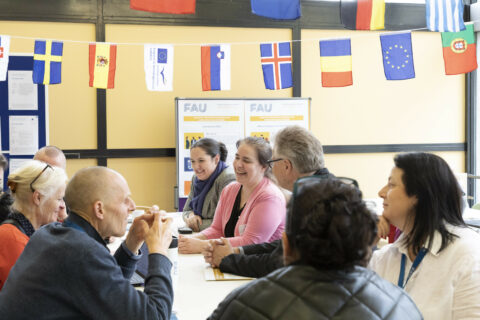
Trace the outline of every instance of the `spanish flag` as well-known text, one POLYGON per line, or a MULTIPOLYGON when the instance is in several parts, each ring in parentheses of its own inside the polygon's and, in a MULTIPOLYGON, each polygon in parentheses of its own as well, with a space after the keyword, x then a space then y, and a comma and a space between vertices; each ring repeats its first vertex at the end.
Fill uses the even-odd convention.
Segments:
POLYGON ((352 67, 351 46, 350 39, 336 39, 334 40, 322 40, 319 42, 320 48, 320 61, 322 76, 322 87, 341 87, 353 85, 352 67))
POLYGON ((116 64, 116 45, 103 43, 89 44, 89 76, 90 74, 89 86, 92 87, 104 89, 109 89, 114 88, 114 83, 116 64))
POLYGON ((451 75, 467 73, 477 69, 476 50, 475 37, 473 24, 466 24, 466 29, 459 32, 443 32, 441 35, 442 41, 445 70, 446 75, 451 75))
POLYGON ((384 28, 385 4, 384 0, 341 0, 341 22, 347 29, 356 30, 376 30, 384 28))

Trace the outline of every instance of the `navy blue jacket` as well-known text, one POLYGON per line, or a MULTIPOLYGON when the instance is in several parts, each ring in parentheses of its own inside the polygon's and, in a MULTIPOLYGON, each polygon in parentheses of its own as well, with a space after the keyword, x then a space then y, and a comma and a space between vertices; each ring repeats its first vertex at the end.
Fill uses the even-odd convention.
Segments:
POLYGON ((173 292, 170 275, 171 264, 168 258, 160 254, 150 254, 148 275, 146 279, 144 292, 137 291, 129 282, 139 257, 134 255, 122 244, 112 257, 104 241, 93 227, 86 221, 72 212, 65 224, 55 223, 42 227, 34 233, 17 262, 11 270, 4 287, 0 292, 0 318, 5 319, 164 319, 170 319, 173 297, 173 292))

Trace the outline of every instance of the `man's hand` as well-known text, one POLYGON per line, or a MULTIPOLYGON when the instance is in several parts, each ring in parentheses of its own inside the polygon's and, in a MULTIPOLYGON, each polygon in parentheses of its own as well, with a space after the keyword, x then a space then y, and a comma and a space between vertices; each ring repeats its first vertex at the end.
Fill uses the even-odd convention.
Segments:
POLYGON ((200 227, 202 223, 202 218, 192 212, 191 212, 188 217, 185 221, 188 227, 192 229, 194 232, 198 232, 200 231, 200 227))
POLYGON ((142 245, 145 239, 145 237, 149 230, 154 220, 154 215, 150 214, 145 214, 135 218, 131 226, 125 242, 128 249, 132 252, 136 254, 142 245))
POLYGON ((168 249, 172 240, 171 226, 172 222, 172 218, 161 218, 159 212, 152 215, 154 216, 152 224, 147 233, 145 237, 145 241, 147 244, 148 249, 150 253, 158 253, 167 256, 168 249))
POLYGON ((196 238, 179 235, 179 248, 178 246, 179 253, 186 254, 196 253, 200 253, 203 252, 208 245, 208 240, 203 240, 196 238))
POLYGON ((222 259, 227 256, 231 254, 235 253, 235 251, 228 240, 224 238, 218 239, 210 240, 208 245, 202 253, 203 253, 205 261, 213 267, 219 267, 222 259))

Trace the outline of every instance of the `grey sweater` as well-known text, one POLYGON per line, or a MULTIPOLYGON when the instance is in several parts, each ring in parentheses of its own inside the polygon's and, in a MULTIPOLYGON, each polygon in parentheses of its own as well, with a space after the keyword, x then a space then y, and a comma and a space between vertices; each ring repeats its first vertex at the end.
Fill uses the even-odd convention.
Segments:
MULTIPOLYGON (((223 189, 225 187, 232 182, 235 181, 235 175, 230 167, 225 168, 216 179, 213 184, 206 196, 202 210, 201 219, 202 217, 202 224, 200 227, 200 231, 201 231, 207 228, 211 225, 220 196, 223 189)), ((192 184, 190 193, 183 209, 183 216, 185 220, 192 211, 190 204, 194 196, 194 177, 192 177, 192 184)))
POLYGON ((171 263, 168 258, 160 254, 150 254, 148 275, 146 279, 144 292, 137 291, 129 282, 139 256, 135 256, 122 244, 113 257, 99 235, 93 227, 74 213, 70 213, 69 217, 79 228, 67 227, 59 223, 55 223, 42 227, 33 234, 18 261, 11 270, 4 287, 0 292, 0 319, 116 319, 170 319, 173 294, 170 276, 171 263))

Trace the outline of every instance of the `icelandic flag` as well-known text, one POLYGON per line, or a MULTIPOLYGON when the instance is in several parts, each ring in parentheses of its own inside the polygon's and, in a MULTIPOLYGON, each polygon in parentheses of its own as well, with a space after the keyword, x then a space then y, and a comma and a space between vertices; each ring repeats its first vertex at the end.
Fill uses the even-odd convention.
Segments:
POLYGON ((146 79, 147 89, 151 91, 173 91, 173 57, 174 49, 172 45, 162 44, 146 44, 144 47, 144 66, 146 79))
POLYGON ((61 66, 63 51, 63 42, 47 40, 48 41, 40 40, 36 40, 34 48, 33 82, 36 84, 57 84, 61 83, 61 66))
POLYGON ((462 0, 426 0, 426 24, 428 29, 432 31, 447 32, 458 32, 465 29, 465 25, 463 19, 463 15, 464 9, 462 0))
POLYGON ((10 36, 4 35, 0 35, 0 81, 5 81, 7 73, 9 58, 10 36))
POLYGON ((230 63, 231 59, 230 54, 230 44, 224 44, 220 45, 201 46, 201 62, 202 84, 202 91, 223 90, 230 90, 230 63))
POLYGON ((266 43, 260 44, 261 60, 265 85, 266 89, 275 90, 293 87, 292 70, 292 60, 289 42, 277 42, 275 43, 266 43))
POLYGON ((301 15, 301 11, 300 0, 251 0, 251 9, 254 14, 265 17, 275 19, 280 19, 291 20, 298 19, 301 15))

